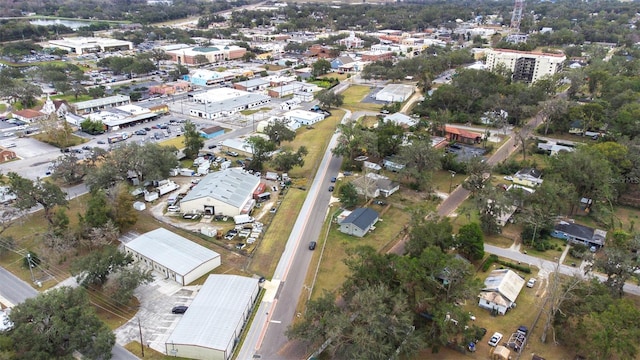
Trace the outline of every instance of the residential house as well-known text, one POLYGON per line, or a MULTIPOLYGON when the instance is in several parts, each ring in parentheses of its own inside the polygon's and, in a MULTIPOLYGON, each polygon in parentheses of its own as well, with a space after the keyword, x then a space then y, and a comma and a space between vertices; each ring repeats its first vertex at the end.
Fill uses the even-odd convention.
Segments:
POLYGON ((383 160, 383 167, 387 170, 394 172, 398 172, 403 169, 405 168, 405 164, 401 163, 397 160, 393 158, 389 157, 384 159, 383 160))
POLYGON ((507 311, 515 306, 515 302, 526 281, 511 269, 496 269, 491 272, 484 282, 484 287, 479 295, 479 306, 501 315, 505 315, 507 311))
POLYGON ((399 184, 390 180, 388 177, 373 173, 367 173, 366 175, 356 178, 352 182, 355 187, 358 194, 372 198, 375 198, 381 196, 388 197, 399 190, 399 184))
POLYGON ((379 214, 374 210, 367 208, 358 208, 354 210, 345 218, 340 223, 340 231, 346 234, 361 237, 365 236, 369 231, 375 229, 374 225, 379 220, 379 214))
POLYGON ((200 130, 200 136, 201 136, 207 139, 211 139, 224 134, 225 131, 223 127, 217 126, 214 126, 210 127, 204 128, 200 130))
POLYGON ((562 239, 564 239, 571 243, 580 244, 597 249, 602 248, 605 244, 607 232, 603 230, 593 228, 586 226, 568 222, 562 221, 555 225, 554 229, 551 233, 551 236, 562 239))
POLYGON ((342 66, 353 63, 356 61, 354 59, 348 56, 339 56, 331 61, 331 68, 334 69, 338 69, 342 66))
POLYGON ((479 144, 482 140, 482 134, 451 126, 445 124, 445 136, 448 141, 452 141, 464 143, 469 144, 479 144))
POLYGON ((538 170, 534 168, 526 168, 517 172, 513 177, 513 183, 533 188, 539 185, 543 182, 542 173, 538 170))

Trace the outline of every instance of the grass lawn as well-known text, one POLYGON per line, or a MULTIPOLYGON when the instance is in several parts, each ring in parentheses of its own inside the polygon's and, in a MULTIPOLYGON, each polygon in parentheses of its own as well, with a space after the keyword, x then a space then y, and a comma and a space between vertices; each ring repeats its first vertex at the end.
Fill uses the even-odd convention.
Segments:
POLYGON ((45 133, 39 133, 32 136, 37 140, 54 146, 63 147, 71 147, 79 145, 88 142, 88 140, 84 138, 71 134, 67 139, 67 143, 62 146, 59 144, 55 143, 55 140, 50 138, 49 134, 45 133))
POLYGON ((180 137, 176 137, 163 141, 159 142, 160 145, 165 146, 173 146, 178 149, 182 149, 185 147, 184 142, 184 136, 178 136, 180 137))
POLYGON ((130 303, 123 306, 114 306, 112 301, 110 299, 106 299, 102 293, 98 291, 87 291, 90 301, 96 309, 97 314, 100 319, 105 322, 110 329, 114 330, 128 322, 137 313, 139 305, 138 299, 134 297, 130 303))
MULTIPOLYGON (((363 238, 359 238, 341 233, 338 229, 338 224, 331 224, 331 228, 326 239, 327 243, 323 253, 319 270, 315 286, 313 289, 312 297, 317 298, 322 295, 324 290, 332 291, 338 289, 345 280, 348 270, 343 261, 347 258, 346 250, 355 248, 364 245, 370 246, 377 250, 381 250, 387 246, 389 242, 397 239, 405 224, 410 221, 410 214, 405 211, 391 206, 380 216, 380 220, 376 225, 376 229, 368 234, 363 238)), ((315 266, 312 265, 309 269, 306 283, 310 284, 313 278, 315 271, 315 266)), ((319 239, 318 250, 323 246, 323 239, 319 239)), ((334 207, 332 211, 337 212, 338 210, 334 207)), ((373 207, 375 210, 380 211, 378 207, 373 207)))
POLYGON ((315 124, 313 129, 308 129, 304 127, 298 129, 297 135, 293 141, 282 144, 288 146, 296 150, 301 146, 305 146, 308 151, 308 155, 304 158, 305 162, 303 167, 296 167, 289 171, 290 178, 306 178, 309 185, 324 155, 328 142, 335 131, 336 127, 340 122, 344 115, 344 111, 336 109, 332 111, 332 115, 324 120, 315 124))
POLYGON ((80 95, 76 98, 74 94, 69 94, 67 95, 59 95, 51 96, 52 100, 65 100, 71 103, 86 101, 94 99, 91 96, 86 94, 80 95))
POLYGON ((307 192, 292 187, 287 190, 284 200, 280 205, 276 213, 263 238, 258 241, 248 268, 249 273, 262 275, 269 278, 274 272, 280 256, 284 250, 285 246, 298 215, 307 195, 307 192))
POLYGON ((177 359, 189 359, 187 358, 169 356, 159 352, 145 345, 144 352, 144 358, 142 355, 141 345, 138 341, 134 341, 125 345, 124 348, 131 352, 139 358, 154 360, 177 359))
POLYGON ((5 104, 0 103, 0 112, 5 112, 7 109, 7 105, 5 104))
POLYGON ((358 111, 373 111, 377 112, 381 110, 381 105, 370 103, 360 103, 369 93, 371 90, 368 86, 354 85, 356 86, 351 86, 342 93, 344 96, 344 103, 342 107, 349 110, 353 112, 358 111))
POLYGON ((375 126, 379 123, 379 118, 376 116, 364 116, 359 119, 356 119, 359 123, 363 125, 364 127, 371 128, 375 126))
POLYGON ((246 116, 252 115, 252 114, 265 111, 265 112, 271 110, 271 108, 267 107, 262 107, 264 108, 255 109, 251 109, 240 111, 240 113, 246 116))
POLYGON ((432 177, 431 182, 433 189, 441 192, 450 193, 450 187, 452 191, 468 177, 464 174, 456 174, 452 177, 451 172, 444 170, 438 170, 433 173, 432 177))
POLYGON ((318 77, 318 78, 322 79, 329 78, 335 78, 339 80, 339 81, 343 81, 349 78, 349 74, 344 73, 342 74, 332 72, 332 73, 325 74, 318 77))

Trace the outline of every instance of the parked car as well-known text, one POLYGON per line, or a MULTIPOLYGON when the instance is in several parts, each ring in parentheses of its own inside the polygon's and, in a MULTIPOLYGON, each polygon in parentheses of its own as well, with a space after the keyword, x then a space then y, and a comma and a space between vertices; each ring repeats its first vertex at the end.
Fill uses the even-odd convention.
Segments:
POLYGON ((317 244, 316 241, 311 241, 309 244, 309 250, 315 250, 317 244))
POLYGON ((329 192, 333 192, 335 188, 334 186, 329 186, 328 190, 329 192))
POLYGON ((90 150, 93 149, 89 146, 83 146, 82 149, 85 150, 90 150))
POLYGON ((200 214, 194 213, 186 213, 188 214, 184 214, 183 217, 184 219, 195 220, 199 219, 200 218, 200 214))
POLYGON ((529 279, 527 283, 526 282, 526 286, 529 288, 533 288, 534 287, 537 280, 535 279, 537 278, 532 278, 530 279, 529 279))
POLYGON ((271 208, 269 212, 272 214, 275 214, 277 210, 274 206, 273 208, 271 208))
POLYGON ((170 212, 178 212, 180 211, 180 207, 175 205, 172 205, 167 208, 167 210, 170 212))
POLYGON ((188 307, 186 306, 174 306, 172 309, 172 313, 175 314, 183 314, 187 311, 188 307))
POLYGON ((386 202, 379 200, 375 200, 373 203, 376 205, 382 206, 386 206, 387 204, 386 202))
POLYGON ((498 345, 501 340, 502 340, 503 336, 501 333, 497 332, 495 332, 492 336, 488 342, 489 345, 494 347, 498 345))
POLYGON ((338 180, 337 179, 336 177, 332 177, 330 181, 332 182, 330 183, 334 183, 338 180))
POLYGON ((517 332, 525 336, 528 334, 528 328, 526 326, 522 325, 518 327, 517 332))
POLYGON ((209 144, 208 149, 213 149, 217 147, 217 145, 213 144, 211 145, 210 146, 209 144))
POLYGON ((106 144, 106 142, 102 140, 97 141, 98 144, 106 144))

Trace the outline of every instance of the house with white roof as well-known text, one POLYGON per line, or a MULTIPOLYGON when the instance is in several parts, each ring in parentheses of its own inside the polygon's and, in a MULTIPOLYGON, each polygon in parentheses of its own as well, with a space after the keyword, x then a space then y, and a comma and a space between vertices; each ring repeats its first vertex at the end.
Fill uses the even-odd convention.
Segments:
POLYGON ((501 315, 505 315, 507 311, 515 306, 515 302, 526 281, 511 269, 496 269, 491 272, 484 282, 484 287, 479 295, 479 306, 501 315))

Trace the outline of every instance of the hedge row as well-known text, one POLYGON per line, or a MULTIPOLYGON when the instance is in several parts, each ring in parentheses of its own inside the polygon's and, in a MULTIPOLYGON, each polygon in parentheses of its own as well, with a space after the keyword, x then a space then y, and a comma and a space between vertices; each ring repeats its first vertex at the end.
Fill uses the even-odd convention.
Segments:
POLYGON ((491 254, 485 261, 482 266, 482 271, 484 272, 488 271, 492 264, 497 263, 503 266, 505 266, 528 274, 532 273, 530 267, 501 260, 495 254, 491 254))

